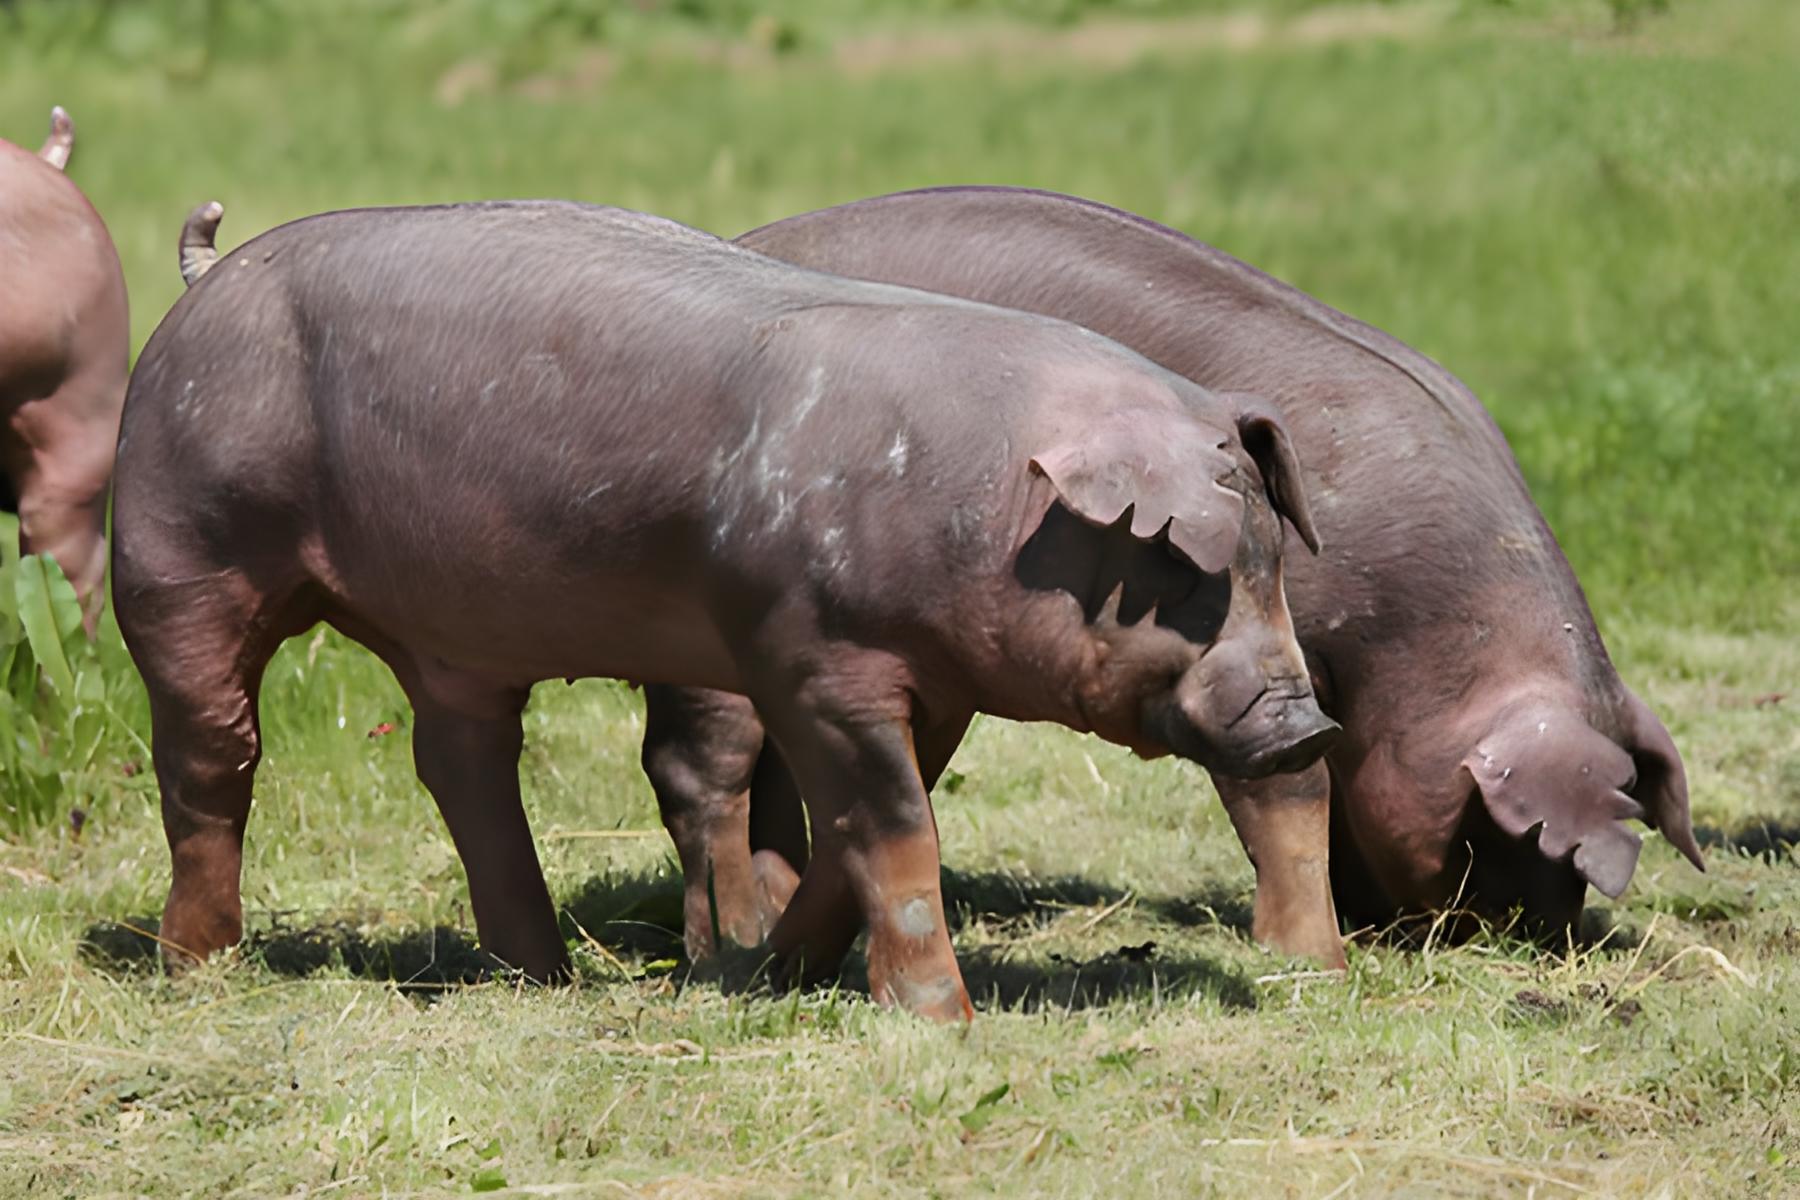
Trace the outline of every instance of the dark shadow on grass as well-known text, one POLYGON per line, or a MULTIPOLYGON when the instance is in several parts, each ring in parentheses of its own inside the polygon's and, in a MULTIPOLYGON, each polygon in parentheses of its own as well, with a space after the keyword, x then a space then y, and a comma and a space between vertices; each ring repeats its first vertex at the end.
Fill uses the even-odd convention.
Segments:
POLYGON ((299 978, 330 968, 340 968, 359 980, 390 981, 403 988, 438 989, 478 983, 509 972, 464 932, 443 926, 368 936, 344 921, 293 929, 277 928, 254 932, 246 938, 243 953, 248 960, 259 962, 275 974, 299 978))
MULTIPOLYGON (((254 914, 239 953, 243 959, 284 977, 300 978, 327 969, 339 969, 353 977, 426 992, 515 976, 514 972, 478 947, 472 931, 443 926, 366 931, 349 920, 331 920, 296 926, 277 916, 270 925, 258 927, 254 914)), ((681 889, 679 881, 655 874, 593 878, 562 906, 561 923, 565 938, 578 947, 590 937, 612 955, 630 960, 678 958, 681 953, 681 889)), ((161 919, 156 914, 90 924, 80 939, 79 954, 90 963, 115 974, 151 974, 160 970, 156 933, 161 919)))
MULTIPOLYGON (((1207 959, 1140 956, 1127 947, 1085 962, 1051 955, 1049 960, 1008 961, 1009 947, 998 944, 963 953, 966 986, 981 1009, 1085 1009, 1129 998, 1205 994, 1229 1008, 1252 1008, 1257 1000, 1250 979, 1207 959)), ((277 918, 273 925, 249 932, 241 953, 279 976, 302 977, 326 969, 341 969, 353 977, 431 992, 512 974, 479 948, 469 932, 442 926, 369 934, 346 920, 290 927, 277 918)), ((665 871, 593 876, 561 904, 562 933, 578 949, 589 937, 610 955, 635 963, 682 958, 682 882, 665 871)), ((954 931, 977 924, 1040 926, 1073 909, 1100 909, 1127 899, 1127 889, 1076 875, 1038 879, 1005 872, 944 869, 942 876, 947 918, 954 931)), ((1356 934, 1359 941, 1400 950, 1483 939, 1503 948, 1537 945, 1554 952, 1566 948, 1568 939, 1534 940, 1515 928, 1464 914, 1444 922, 1431 917, 1406 918, 1356 934)), ((1241 888, 1222 886, 1179 897, 1137 897, 1136 904, 1162 921, 1185 928, 1220 928, 1247 937, 1251 924, 1252 904, 1241 888)), ((91 924, 81 938, 80 954, 91 963, 119 974, 157 971, 156 915, 91 924)), ((716 984, 729 994, 769 990, 768 956, 759 950, 743 950, 679 977, 690 983, 716 984)), ((1642 934, 1606 909, 1588 908, 1576 932, 1574 947, 1631 950, 1642 934)), ((866 975, 860 957, 853 955, 834 986, 867 995, 866 975)), ((1775 828, 1770 845, 1789 845, 1793 832, 1775 828)), ((1708 845, 1724 844, 1716 831, 1708 845)))
MULTIPOLYGON (((1249 977, 1204 957, 1163 958, 1152 944, 1125 948, 1085 960, 1052 953, 1045 957, 1010 958, 1017 948, 1001 944, 961 951, 958 959, 972 1000, 980 1011, 1079 1011, 1129 1000, 1206 995, 1228 1008, 1252 1009, 1257 1000, 1249 977)), ((941 875, 947 919, 953 931, 977 924, 1024 929, 1045 925, 1071 910, 1098 910, 1125 900, 1132 894, 1122 887, 1077 876, 1032 878, 1001 871, 963 871, 945 867, 941 875)), ((1220 889, 1194 897, 1140 899, 1138 903, 1165 921, 1186 927, 1224 926, 1242 932, 1248 929, 1251 909, 1234 890, 1220 889)), ((715 986, 733 995, 775 994, 768 955, 761 950, 732 950, 683 974, 686 985, 715 986)), ((584 903, 593 905, 596 917, 610 911, 642 912, 648 899, 631 881, 613 882, 594 880, 583 891, 584 903)), ((867 997, 866 960, 853 951, 836 977, 814 986, 867 997)), ((680 920, 680 886, 669 880, 661 902, 670 921, 680 920)), ((680 935, 672 930, 668 935, 678 947, 680 935)))
POLYGON ((589 879, 573 894, 563 899, 558 908, 565 938, 580 941, 584 932, 615 955, 651 958, 679 958, 683 952, 683 890, 680 878, 661 873, 597 875, 589 879))
POLYGON ((1115 903, 1127 895, 1124 889, 1072 875, 1037 880, 1002 871, 967 872, 944 867, 940 876, 946 916, 951 928, 959 930, 977 922, 1041 924, 1072 908, 1097 907, 1115 903))
POLYGON ((1573 930, 1532 930, 1515 919, 1496 920, 1480 912, 1461 910, 1431 914, 1411 914, 1395 917, 1387 925, 1346 931, 1347 938, 1359 945, 1416 952, 1429 946, 1446 947, 1483 943, 1505 951, 1527 950, 1560 954, 1571 949, 1582 952, 1604 949, 1609 951, 1634 950, 1642 941, 1642 931, 1634 924, 1623 923, 1617 911, 1587 906, 1573 930))
MULTIPOLYGON (((1146 1002, 1206 996, 1228 1009, 1249 1010, 1257 1005, 1256 993, 1251 978, 1206 957, 1161 958, 1151 942, 1081 960, 1053 953, 1044 958, 1009 960, 1010 946, 986 946, 960 952, 958 958, 968 992, 978 1012, 1084 1011, 1126 1001, 1146 1002)), ((715 986, 726 995, 774 997, 783 991, 772 982, 773 963, 761 950, 732 950, 681 975, 682 986, 715 986)), ((834 990, 867 999, 869 995, 866 961, 860 952, 852 952, 838 975, 809 986, 810 992, 834 990)))
POLYGON ((153 970, 158 967, 157 944, 154 935, 160 924, 159 915, 128 917, 119 921, 99 921, 89 926, 83 933, 78 945, 78 955, 89 964, 116 974, 129 974, 153 970))
POLYGON ((1205 996, 1227 1008, 1247 1011, 1256 1008, 1257 995, 1250 977, 1204 957, 1160 958, 1148 949, 1126 948, 1083 961, 1053 955, 1050 962, 1005 960, 1005 947, 984 947, 960 956, 965 984, 976 1007, 983 1011, 1080 1011, 1126 1001, 1144 1002, 1205 996))
MULTIPOLYGON (((1040 924, 1072 908, 1099 908, 1122 901, 1131 893, 1119 886, 1075 876, 1061 876, 1044 879, 1025 878, 1003 871, 965 872, 946 867, 941 874, 947 917, 953 929, 961 929, 979 919, 1002 924, 1019 920, 1040 924)), ((1234 887, 1220 886, 1182 897, 1138 897, 1137 904, 1162 920, 1186 928, 1220 927, 1244 934, 1251 928, 1252 908, 1249 898, 1234 887)))
MULTIPOLYGON (((682 939, 682 886, 679 879, 663 873, 594 876, 562 902, 566 935, 578 938, 577 924, 609 949, 656 955, 679 953, 682 939)), ((1029 878, 1002 871, 964 871, 946 867, 940 872, 946 916, 952 930, 961 930, 978 921, 995 924, 1042 924, 1071 909, 1098 908, 1124 900, 1130 892, 1118 886, 1077 876, 1029 878)), ((1222 888, 1182 898, 1140 898, 1138 903, 1164 920, 1189 928, 1220 926, 1246 933, 1250 928, 1251 908, 1247 899, 1232 889, 1222 888)))
POLYGON ((1225 887, 1211 887, 1187 896, 1152 899, 1147 905, 1162 919, 1185 928, 1220 927, 1249 937, 1253 919, 1253 898, 1242 890, 1225 887))
MULTIPOLYGON (((1232 1009, 1254 1007, 1256 991, 1247 977, 1205 958, 1164 958, 1130 947, 1086 961, 1061 957, 1009 960, 1003 944, 964 952, 960 957, 969 994, 982 1010, 1083 1010, 1127 999, 1205 995, 1232 1009)), ((647 957, 681 957, 682 888, 679 879, 665 874, 609 875, 593 877, 563 902, 565 930, 577 940, 582 929, 612 952, 647 957)), ((1001 871, 966 871, 946 867, 941 876, 947 919, 953 931, 975 924, 1041 926, 1072 909, 1098 909, 1125 900, 1131 893, 1116 885, 1077 876, 1032 878, 1001 871)), ((1223 887, 1181 898, 1140 898, 1137 903, 1164 921, 1187 928, 1219 927, 1247 935, 1252 908, 1240 889, 1223 887)), ((732 995, 774 994, 769 957, 760 949, 727 950, 710 963, 685 968, 678 977, 683 986, 714 986, 732 995)), ((839 975, 817 986, 868 996, 866 965, 859 953, 852 953, 839 975)))
POLYGON ((1740 824, 1731 833, 1712 826, 1697 826, 1694 830, 1696 839, 1704 849, 1740 853, 1770 861, 1793 861, 1793 849, 1800 844, 1800 822, 1775 818, 1753 818, 1740 824))
MULTIPOLYGON (((370 935, 344 920, 297 927, 280 924, 248 932, 240 948, 242 959, 260 964, 274 974, 297 978, 335 967, 356 978, 392 983, 404 989, 437 990, 480 982, 507 973, 505 968, 477 946, 466 933, 443 926, 398 930, 391 933, 370 935)), ((160 970, 155 934, 160 918, 148 916, 93 923, 83 934, 79 952, 89 963, 118 974, 148 974, 160 970)))

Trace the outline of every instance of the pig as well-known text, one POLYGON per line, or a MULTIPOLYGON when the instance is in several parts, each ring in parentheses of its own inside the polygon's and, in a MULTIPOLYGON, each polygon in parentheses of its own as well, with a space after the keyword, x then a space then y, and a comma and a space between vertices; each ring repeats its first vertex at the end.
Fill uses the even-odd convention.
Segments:
POLYGON ((0 309, 0 410, 6 424, 0 436, 0 461, 6 489, 0 504, 19 515, 21 552, 51 555, 74 585, 90 635, 104 603, 106 498, 126 381, 129 346, 127 295, 118 256, 103 222, 77 186, 63 174, 73 148, 73 125, 63 108, 53 109, 50 135, 37 153, 0 140, 0 309))
MULTIPOLYGON (((1579 918, 1588 884, 1616 898, 1633 875, 1640 841, 1623 822, 1644 820, 1700 869, 1682 760, 1665 727, 1615 672, 1575 575, 1534 503, 1501 431, 1468 388, 1423 354, 1218 250, 1130 213, 1066 196, 1024 189, 965 187, 898 193, 790 218, 741 236, 739 244, 797 264, 1064 318, 1108 336, 1210 390, 1257 392, 1278 407, 1307 467, 1324 554, 1290 558, 1285 584, 1320 704, 1346 731, 1322 762, 1305 772, 1248 781, 1215 767, 1212 779, 1256 872, 1252 936, 1275 949, 1342 967, 1340 917, 1359 928, 1456 907, 1556 940, 1579 918)), ((649 690, 645 766, 681 852, 691 897, 697 864, 741 861, 755 849, 750 885, 716 897, 721 932, 746 942, 776 918, 807 839, 776 745, 762 750, 754 707, 742 698, 658 686, 649 690)), ((688 951, 709 953, 713 934, 689 907, 688 951)))
POLYGON ((535 979, 564 977, 569 964, 519 800, 520 713, 534 681, 593 675, 748 696, 803 794, 819 843, 767 940, 786 976, 808 979, 868 923, 870 992, 879 1002, 944 1020, 972 1014, 946 930, 928 788, 977 710, 1089 730, 1146 754, 1172 753, 1249 778, 1308 767, 1337 731, 1316 706, 1282 593, 1282 519, 1318 541, 1282 420, 1255 396, 1217 396, 1086 330, 1054 319, 800 269, 660 218, 566 202, 510 202, 324 213, 284 226, 209 264, 216 208, 197 209, 180 240, 192 283, 145 347, 131 382, 118 449, 113 570, 116 615, 147 686, 172 879, 160 937, 173 967, 239 939, 241 849, 258 754, 257 683, 276 645, 324 620, 386 661, 412 702, 414 762, 462 854, 482 945, 535 979))

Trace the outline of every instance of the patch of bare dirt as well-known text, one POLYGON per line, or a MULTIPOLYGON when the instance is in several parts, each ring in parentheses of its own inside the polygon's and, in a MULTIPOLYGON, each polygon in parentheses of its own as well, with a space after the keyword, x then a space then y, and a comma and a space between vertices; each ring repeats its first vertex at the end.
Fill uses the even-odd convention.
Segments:
POLYGON ((1246 52, 1269 47, 1310 47, 1354 41, 1417 38, 1441 25, 1443 10, 1413 7, 1402 9, 1371 5, 1313 10, 1286 17, 1253 10, 1156 21, 1098 20, 1061 30, 999 25, 915 33, 890 33, 843 39, 832 48, 832 62, 847 75, 857 77, 948 62, 1025 60, 1070 62, 1103 69, 1122 68, 1149 56, 1173 56, 1198 51, 1246 52))
MULTIPOLYGON (((974 23, 953 28, 886 32, 846 37, 813 51, 802 51, 798 58, 856 79, 949 64, 1060 63, 1102 70, 1122 69, 1144 59, 1213 51, 1244 53, 1266 48, 1309 47, 1377 39, 1410 40, 1428 35, 1442 26, 1447 9, 1363 5, 1318 9, 1288 16, 1249 11, 1160 20, 1102 19, 1067 28, 1044 28, 1008 23, 974 23)), ((599 91, 614 74, 623 50, 593 46, 565 67, 504 84, 490 61, 480 57, 455 64, 440 77, 435 90, 440 103, 452 107, 471 97, 505 90, 542 101, 599 91)), ((649 61, 698 65, 733 72, 767 71, 796 60, 778 49, 770 37, 753 35, 744 41, 683 37, 632 48, 649 61)))

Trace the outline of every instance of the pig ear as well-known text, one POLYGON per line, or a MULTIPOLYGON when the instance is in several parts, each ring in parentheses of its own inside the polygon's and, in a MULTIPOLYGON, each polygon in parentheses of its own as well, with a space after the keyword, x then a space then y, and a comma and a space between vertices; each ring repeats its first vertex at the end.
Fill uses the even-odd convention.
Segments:
POLYGON ((1624 711, 1626 748, 1637 769, 1637 784, 1630 792, 1646 810, 1646 821, 1655 828, 1699 870, 1706 870, 1692 830, 1684 765, 1670 735, 1648 706, 1634 694, 1626 689, 1624 711))
POLYGON ((60 105, 52 108, 49 135, 38 152, 41 158, 59 170, 65 169, 72 153, 74 130, 72 120, 60 105))
POLYGON ((1635 869, 1641 840, 1621 822, 1644 817, 1644 810, 1629 793, 1638 780, 1633 758, 1567 707, 1530 699, 1506 709, 1462 764, 1472 777, 1495 824, 1510 836, 1524 838, 1536 828, 1539 848, 1550 860, 1570 859, 1581 876, 1610 897, 1620 896, 1635 869))
POLYGON ((1132 410, 1032 456, 1031 467, 1048 478, 1064 505, 1083 520, 1100 527, 1112 526, 1129 510, 1131 534, 1148 542, 1166 531, 1171 546, 1205 573, 1220 573, 1233 562, 1242 533, 1243 497, 1215 482, 1230 473, 1229 434, 1176 411, 1132 410))
POLYGON ((1291 524, 1309 550, 1316 555, 1321 551, 1322 543, 1311 514, 1298 455, 1279 412, 1262 396, 1235 392, 1229 398, 1237 404, 1237 427, 1245 449, 1260 470, 1272 508, 1291 524))

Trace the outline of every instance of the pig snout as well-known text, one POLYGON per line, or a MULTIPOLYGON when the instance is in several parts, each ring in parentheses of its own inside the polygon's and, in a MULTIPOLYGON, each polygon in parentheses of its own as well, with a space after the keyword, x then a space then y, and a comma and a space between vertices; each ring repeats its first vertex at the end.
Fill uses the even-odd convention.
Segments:
POLYGON ((1234 642, 1218 645, 1185 674, 1177 689, 1177 706, 1184 736, 1171 740, 1175 748, 1223 775, 1247 779, 1303 769, 1319 759, 1334 741, 1341 728, 1320 710, 1307 676, 1283 655, 1259 653, 1255 645, 1234 642), (1183 741, 1194 746, 1198 753, 1184 751, 1183 741))
POLYGON ((1321 758, 1334 742, 1342 728, 1320 710, 1308 688, 1298 694, 1267 692, 1257 699, 1233 731, 1248 723, 1256 748, 1236 762, 1221 766, 1222 773, 1248 779, 1301 770, 1321 758))

